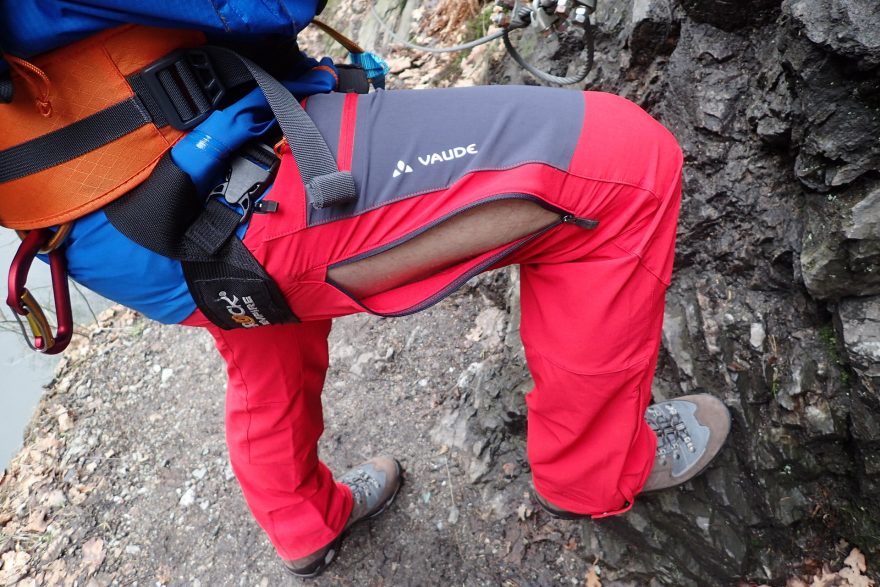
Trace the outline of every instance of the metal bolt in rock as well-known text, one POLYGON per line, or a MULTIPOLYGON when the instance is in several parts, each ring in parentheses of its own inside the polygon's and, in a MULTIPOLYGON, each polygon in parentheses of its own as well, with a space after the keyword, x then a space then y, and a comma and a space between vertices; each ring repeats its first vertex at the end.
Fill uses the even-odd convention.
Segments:
POLYGON ((497 12, 495 12, 491 15, 490 20, 495 26, 503 28, 508 26, 510 23, 510 16, 506 13, 500 10, 497 12))

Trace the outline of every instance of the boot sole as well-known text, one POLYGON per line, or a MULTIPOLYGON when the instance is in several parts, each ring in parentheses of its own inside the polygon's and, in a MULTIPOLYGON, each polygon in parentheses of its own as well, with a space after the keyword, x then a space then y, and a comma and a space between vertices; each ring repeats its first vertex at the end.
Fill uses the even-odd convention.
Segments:
POLYGON ((337 557, 340 551, 344 539, 353 528, 361 523, 375 518, 386 511, 392 504, 398 495, 404 483, 404 474, 405 470, 398 460, 394 459, 397 470, 397 474, 399 481, 395 490, 391 496, 386 500, 378 510, 369 515, 359 519, 346 528, 342 532, 330 545, 330 550, 334 553, 327 560, 327 558, 316 567, 306 572, 299 572, 285 565, 282 565, 288 573, 300 579, 309 579, 317 577, 323 573, 337 557))

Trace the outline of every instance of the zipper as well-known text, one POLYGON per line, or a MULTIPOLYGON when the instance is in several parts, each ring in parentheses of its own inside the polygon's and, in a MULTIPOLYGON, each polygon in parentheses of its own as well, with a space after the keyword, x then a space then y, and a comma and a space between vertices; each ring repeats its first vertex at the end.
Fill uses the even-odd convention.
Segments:
POLYGON ((569 214, 562 217, 561 222, 571 224, 583 229, 590 230, 597 228, 599 224, 599 221, 590 219, 576 217, 569 214))
POLYGON ((477 207, 500 200, 517 199, 530 201, 537 204, 546 209, 559 213, 562 217, 562 222, 574 224, 586 229, 594 229, 599 225, 598 221, 582 218, 578 218, 559 208, 548 204, 539 198, 526 194, 502 194, 479 200, 445 215, 414 231, 396 240, 348 259, 329 265, 330 269, 359 261, 384 252, 400 245, 462 213, 477 207))
POLYGON ((525 194, 503 194, 477 201, 437 219, 419 229, 385 245, 329 266, 330 269, 352 263, 387 251, 468 210, 491 202, 508 199, 518 199, 531 201, 546 209, 560 213, 560 219, 523 238, 475 266, 436 293, 415 305, 402 311, 386 314, 375 312, 365 306, 353 295, 343 287, 328 279, 327 282, 332 285, 366 311, 384 317, 399 317, 416 313, 436 304, 459 288, 470 279, 548 231, 563 224, 570 224, 586 230, 591 230, 598 227, 600 221, 577 217, 557 207, 551 206, 539 198, 525 194))

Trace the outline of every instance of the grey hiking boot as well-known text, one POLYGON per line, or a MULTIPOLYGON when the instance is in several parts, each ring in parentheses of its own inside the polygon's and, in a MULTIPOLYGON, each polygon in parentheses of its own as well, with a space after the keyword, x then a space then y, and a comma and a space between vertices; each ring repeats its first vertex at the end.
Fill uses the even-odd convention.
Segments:
POLYGON ((646 421, 657 435, 658 444, 653 468, 642 492, 658 491, 684 483, 701 473, 721 449, 730 429, 730 415, 726 406, 717 398, 708 394, 694 394, 651 405, 645 415, 646 421))
POLYGON ((386 457, 376 457, 349 470, 339 480, 351 489, 353 500, 353 507, 343 532, 333 542, 314 553, 300 559, 282 561, 286 569, 295 576, 302 578, 311 578, 320 575, 335 558, 345 534, 356 523, 374 518, 384 512, 394 500, 402 484, 402 468, 397 460, 386 457))
MULTIPOLYGON (((730 429, 730 416, 727 407, 717 398, 708 394, 694 394, 655 404, 649 407, 645 415, 645 420, 654 431, 658 439, 653 468, 642 492, 656 491, 682 484, 701 473, 721 449, 730 429)), ((539 505, 553 517, 570 520, 589 518, 590 515, 573 513, 562 509, 549 502, 535 491, 534 495, 539 505)))

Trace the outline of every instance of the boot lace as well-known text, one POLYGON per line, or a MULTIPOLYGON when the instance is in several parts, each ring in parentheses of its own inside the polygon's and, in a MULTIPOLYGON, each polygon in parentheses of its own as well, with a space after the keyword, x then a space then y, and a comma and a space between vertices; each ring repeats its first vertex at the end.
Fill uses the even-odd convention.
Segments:
POLYGON ((359 504, 368 504, 371 499, 380 492, 381 486, 375 477, 362 470, 351 471, 341 481, 347 485, 351 490, 354 500, 359 504))
POLYGON ((649 412, 651 416, 648 420, 649 425, 658 437, 657 453, 664 461, 671 455, 676 460, 681 458, 681 451, 686 450, 692 453, 696 453, 696 448, 686 426, 676 408, 672 405, 661 408, 650 408, 649 412))

